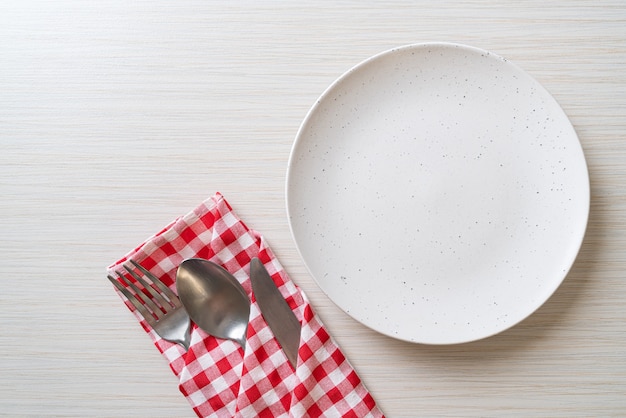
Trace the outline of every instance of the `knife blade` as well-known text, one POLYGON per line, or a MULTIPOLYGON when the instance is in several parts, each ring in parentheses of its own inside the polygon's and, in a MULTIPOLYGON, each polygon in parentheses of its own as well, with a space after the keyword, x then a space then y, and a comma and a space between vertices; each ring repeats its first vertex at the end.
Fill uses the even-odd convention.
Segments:
POLYGON ((253 291, 262 314, 282 348, 292 366, 296 369, 300 339, 301 325, 297 318, 280 292, 261 261, 256 257, 251 260, 250 267, 250 278, 253 291))

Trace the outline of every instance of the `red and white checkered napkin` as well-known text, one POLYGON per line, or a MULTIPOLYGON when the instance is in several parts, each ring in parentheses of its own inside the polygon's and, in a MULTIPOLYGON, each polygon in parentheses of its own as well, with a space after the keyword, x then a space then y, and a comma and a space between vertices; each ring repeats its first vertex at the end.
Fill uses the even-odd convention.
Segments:
POLYGON ((120 295, 169 363, 171 368, 180 381, 179 388, 199 416, 236 417, 383 417, 382 413, 354 370, 313 311, 305 295, 290 279, 260 234, 248 228, 235 214, 230 206, 220 194, 216 194, 187 215, 180 217, 108 269, 110 273, 120 270, 123 263, 132 258, 151 271, 173 289, 177 267, 184 259, 194 257, 208 259, 223 266, 241 282, 252 302, 248 335, 245 351, 235 342, 212 337, 193 325, 190 350, 186 353, 181 346, 161 339, 127 300, 120 295), (249 263, 252 257, 259 257, 302 325, 298 364, 295 372, 263 317, 253 295, 249 278, 249 263))

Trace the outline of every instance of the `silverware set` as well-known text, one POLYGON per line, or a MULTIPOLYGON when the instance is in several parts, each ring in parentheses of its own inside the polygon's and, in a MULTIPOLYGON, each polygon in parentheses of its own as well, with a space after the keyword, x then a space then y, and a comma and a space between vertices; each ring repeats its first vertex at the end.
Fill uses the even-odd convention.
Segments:
MULTIPOLYGON (((250 299, 236 278, 220 266, 207 260, 194 258, 183 261, 177 270, 176 281, 178 296, 153 274, 133 260, 129 260, 132 266, 123 265, 128 275, 120 271, 116 272, 119 280, 109 275, 108 278, 131 303, 160 337, 168 341, 179 344, 188 351, 190 343, 191 320, 207 333, 216 337, 236 341, 245 349, 245 345, 250 309, 250 299), (128 286, 123 286, 120 281, 128 286)), ((250 277, 254 294, 265 319, 281 346, 292 366, 296 368, 301 327, 300 323, 278 289, 259 258, 253 258, 250 265, 250 277)))

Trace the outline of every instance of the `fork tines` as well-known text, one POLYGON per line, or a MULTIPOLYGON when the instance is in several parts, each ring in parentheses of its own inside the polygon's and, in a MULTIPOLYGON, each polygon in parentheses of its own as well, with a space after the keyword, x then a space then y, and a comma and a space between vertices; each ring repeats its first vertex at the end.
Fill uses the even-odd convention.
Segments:
POLYGON ((125 274, 119 271, 115 272, 120 280, 117 280, 110 275, 106 276, 127 299, 128 299, 144 318, 153 329, 155 325, 165 314, 174 309, 182 306, 177 296, 159 279, 143 267, 133 260, 129 260, 132 265, 145 277, 152 283, 150 283, 143 278, 130 267, 126 265, 123 266, 126 271, 134 280, 134 282, 125 274), (143 290, 137 285, 139 284, 143 290), (122 285, 123 282, 126 286, 122 285))

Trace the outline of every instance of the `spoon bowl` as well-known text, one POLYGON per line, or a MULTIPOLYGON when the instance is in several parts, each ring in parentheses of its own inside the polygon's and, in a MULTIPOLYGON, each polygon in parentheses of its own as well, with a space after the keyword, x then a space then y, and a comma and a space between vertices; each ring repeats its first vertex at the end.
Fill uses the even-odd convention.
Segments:
POLYGON ((196 258, 183 260, 178 269, 176 277, 176 285, 179 297, 190 317, 198 326, 206 332, 216 337, 231 340, 237 342, 245 349, 245 344, 250 311, 250 299, 241 285, 234 276, 220 266, 207 260, 196 258))

